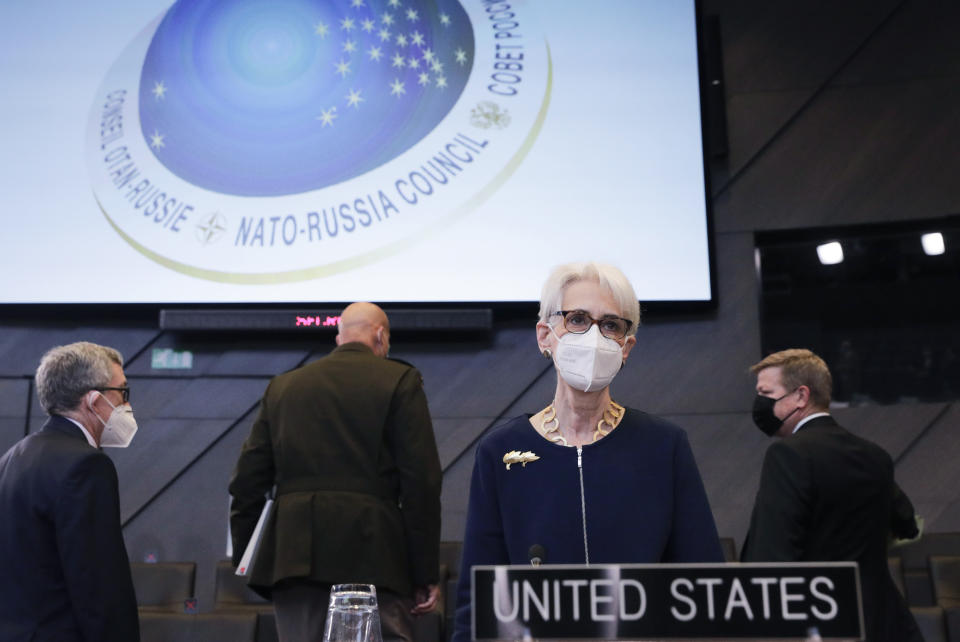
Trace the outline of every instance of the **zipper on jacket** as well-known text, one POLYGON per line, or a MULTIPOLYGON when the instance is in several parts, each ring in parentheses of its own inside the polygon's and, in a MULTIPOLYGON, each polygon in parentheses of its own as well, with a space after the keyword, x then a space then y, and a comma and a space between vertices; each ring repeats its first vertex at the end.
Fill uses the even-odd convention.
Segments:
POLYGON ((582 445, 577 445, 577 464, 579 476, 581 499, 581 510, 583 529, 585 560, 586 565, 590 565, 587 535, 587 526, 586 513, 585 496, 583 476, 582 453, 582 445))

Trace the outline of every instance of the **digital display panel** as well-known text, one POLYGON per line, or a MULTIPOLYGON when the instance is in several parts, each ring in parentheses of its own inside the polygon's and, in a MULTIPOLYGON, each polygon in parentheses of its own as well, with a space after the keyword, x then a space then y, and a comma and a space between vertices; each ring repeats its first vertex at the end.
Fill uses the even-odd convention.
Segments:
POLYGON ((643 301, 712 301, 709 223, 704 174, 695 3, 675 0, 617 1, 589 4, 476 0, 225 0, 218 2, 91 1, 86 4, 7 2, 0 9, 0 76, 7 100, 0 102, 0 200, 5 213, 0 245, 0 303, 265 303, 369 300, 396 302, 506 302, 535 300, 550 267, 572 260, 598 260, 623 268, 643 301))

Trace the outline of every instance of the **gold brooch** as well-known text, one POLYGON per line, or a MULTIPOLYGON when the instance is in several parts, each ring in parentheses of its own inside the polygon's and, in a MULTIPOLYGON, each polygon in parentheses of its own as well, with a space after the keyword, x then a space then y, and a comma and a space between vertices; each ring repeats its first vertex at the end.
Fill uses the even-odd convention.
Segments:
POLYGON ((526 463, 538 460, 540 458, 531 451, 522 452, 514 450, 506 453, 503 457, 503 461, 506 465, 506 469, 509 470, 512 464, 521 464, 525 468, 526 463))

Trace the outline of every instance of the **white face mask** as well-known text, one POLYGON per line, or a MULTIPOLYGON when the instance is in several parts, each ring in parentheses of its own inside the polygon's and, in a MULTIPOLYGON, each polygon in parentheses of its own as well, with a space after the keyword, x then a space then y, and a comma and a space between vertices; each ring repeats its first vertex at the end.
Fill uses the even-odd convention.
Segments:
POLYGON ((113 406, 105 396, 98 392, 113 409, 106 423, 97 415, 104 427, 100 439, 100 447, 108 447, 125 448, 129 446, 138 429, 131 405, 125 404, 118 406, 113 406))
MULTIPOLYGON (((578 390, 589 392, 603 389, 609 385, 621 368, 623 361, 622 347, 614 340, 603 336, 595 323, 587 332, 580 334, 568 333, 560 337, 554 358, 555 365, 560 375, 568 385, 578 390)), ((551 325, 551 331, 556 334, 551 325)))

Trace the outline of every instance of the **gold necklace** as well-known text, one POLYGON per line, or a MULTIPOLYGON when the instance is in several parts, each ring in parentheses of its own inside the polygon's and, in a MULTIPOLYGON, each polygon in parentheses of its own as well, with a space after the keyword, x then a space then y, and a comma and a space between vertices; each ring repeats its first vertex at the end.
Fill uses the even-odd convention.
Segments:
MULTIPOLYGON (((544 409, 540 429, 541 434, 551 442, 566 446, 570 445, 560 431, 559 421, 553 403, 544 409), (554 424, 548 428, 550 423, 554 424)), ((593 443, 605 436, 618 424, 624 413, 624 407, 611 400, 608 407, 604 411, 601 419, 598 423, 593 435, 593 443), (610 428, 606 430, 602 427, 606 424, 610 428)))

